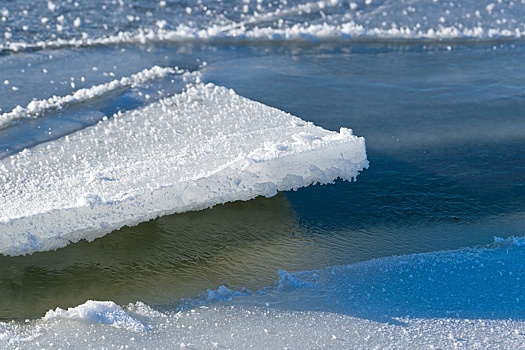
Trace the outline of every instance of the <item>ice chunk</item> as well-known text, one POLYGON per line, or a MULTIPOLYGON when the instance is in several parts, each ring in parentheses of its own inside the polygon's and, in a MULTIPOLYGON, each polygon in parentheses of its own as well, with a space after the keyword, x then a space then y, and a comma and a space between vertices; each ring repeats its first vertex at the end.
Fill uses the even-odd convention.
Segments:
POLYGON ((203 209, 224 202, 251 199, 258 196, 273 196, 279 191, 290 190, 316 183, 329 183, 337 179, 352 180, 368 165, 364 139, 353 135, 350 129, 342 129, 339 133, 325 130, 278 110, 239 96, 231 90, 213 85, 195 84, 182 93, 135 111, 125 113, 63 138, 34 147, 28 152, 22 152, 0 160, 0 183, 3 200, 0 204, 0 254, 19 255, 58 248, 81 239, 92 240, 125 225, 132 225, 166 214, 203 209))

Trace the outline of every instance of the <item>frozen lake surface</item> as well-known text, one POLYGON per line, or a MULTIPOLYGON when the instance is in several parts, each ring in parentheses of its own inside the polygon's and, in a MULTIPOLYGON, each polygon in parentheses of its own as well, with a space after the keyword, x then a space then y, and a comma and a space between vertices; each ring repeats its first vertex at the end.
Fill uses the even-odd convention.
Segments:
MULTIPOLYGON (((101 1, 50 1, 34 4, 26 0, 0 4, 0 190, 5 201, 0 202, 0 241, 4 247, 18 247, 0 256, 0 347, 37 348, 185 347, 202 348, 424 348, 523 348, 524 259, 525 189, 525 87, 524 1, 234 1, 101 1), (90 242, 83 240, 59 249, 22 256, 7 256, 55 248, 79 239, 64 236, 64 227, 83 222, 66 212, 69 204, 112 210, 115 200, 127 199, 111 216, 115 222, 135 224, 156 216, 165 209, 150 209, 133 221, 125 215, 138 215, 133 196, 117 187, 116 174, 128 169, 128 187, 163 193, 180 179, 203 170, 210 191, 187 193, 203 201, 179 211, 203 208, 223 201, 208 201, 209 193, 228 193, 228 201, 273 194, 281 182, 289 190, 323 178, 330 183, 335 177, 355 178, 356 171, 340 166, 338 146, 348 153, 352 138, 343 128, 366 140, 366 157, 371 165, 352 182, 337 180, 334 184, 307 187, 265 198, 221 204, 210 209, 168 215, 117 230, 90 242), (247 197, 231 185, 245 182, 253 190, 253 170, 238 162, 237 178, 217 181, 209 171, 250 154, 256 160, 279 159, 269 166, 273 174, 316 164, 314 158, 300 156, 308 147, 322 147, 321 161, 342 170, 324 178, 320 172, 299 185, 297 177, 265 180, 266 185, 247 197), (23 211, 33 212, 46 209, 53 218, 18 228, 21 235, 35 229, 60 244, 45 246, 27 233, 25 245, 15 245, 8 224, 23 211), (164 136, 171 130, 187 131, 190 135, 168 153, 164 136), (205 150, 205 141, 251 129, 260 131, 226 139, 205 150), (163 120, 173 111, 187 116, 166 128, 163 120), (203 111, 218 115, 217 125, 206 124, 203 111), (74 140, 76 160, 64 161, 72 152, 67 140, 74 140), (301 133, 308 121, 322 128, 301 133), (190 149, 183 160, 178 149, 190 149), (24 182, 35 185, 30 193, 24 182)), ((113 227, 83 216, 85 225, 104 235, 113 227)))

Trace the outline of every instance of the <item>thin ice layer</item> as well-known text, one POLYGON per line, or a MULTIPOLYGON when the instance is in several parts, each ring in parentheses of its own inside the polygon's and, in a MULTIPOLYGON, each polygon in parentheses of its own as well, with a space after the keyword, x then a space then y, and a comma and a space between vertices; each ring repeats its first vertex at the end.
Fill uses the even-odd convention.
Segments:
POLYGON ((492 246, 389 257, 342 266, 333 266, 321 270, 292 273, 280 271, 278 282, 253 294, 246 290, 234 291, 222 286, 215 290, 209 290, 196 298, 184 299, 174 308, 173 304, 153 308, 141 302, 120 306, 110 301, 88 301, 73 308, 49 310, 43 318, 23 323, 0 323, 0 342, 5 348, 40 349, 43 344, 53 344, 54 348, 92 349, 97 348, 124 348, 171 349, 177 346, 198 349, 224 348, 229 349, 326 349, 523 349, 523 336, 525 329, 522 306, 525 293, 522 282, 525 277, 522 261, 525 255, 525 237, 512 237, 507 239, 497 238, 492 246))
POLYGON ((231 201, 252 199, 257 196, 273 196, 279 191, 295 189, 315 183, 329 183, 338 178, 352 181, 367 164, 364 138, 353 136, 351 130, 342 128, 339 133, 328 131, 278 110, 238 96, 232 90, 212 85, 199 84, 190 87, 183 93, 135 111, 126 113, 69 136, 19 153, 0 161, 0 179, 5 200, 0 205, 0 254, 21 255, 38 251, 52 250, 82 239, 92 240, 125 225, 133 225, 162 215, 200 209, 231 201))

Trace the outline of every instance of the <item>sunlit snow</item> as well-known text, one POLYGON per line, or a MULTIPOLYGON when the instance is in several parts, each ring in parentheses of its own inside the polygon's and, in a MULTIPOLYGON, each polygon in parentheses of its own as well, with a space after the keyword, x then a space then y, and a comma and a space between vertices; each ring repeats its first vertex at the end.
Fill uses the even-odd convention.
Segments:
POLYGON ((247 200, 260 196, 273 196, 279 191, 295 189, 315 183, 330 183, 339 178, 347 180, 355 179, 359 171, 368 166, 364 140, 353 135, 351 130, 342 128, 339 133, 327 131, 283 112, 240 97, 231 90, 211 85, 197 84, 190 87, 184 92, 136 111, 122 114, 88 129, 16 154, 0 161, 0 175, 6 200, 2 203, 0 221, 0 253, 17 255, 58 248, 81 239, 91 240, 126 225, 133 225, 162 215, 206 208, 222 203, 239 200, 247 200))

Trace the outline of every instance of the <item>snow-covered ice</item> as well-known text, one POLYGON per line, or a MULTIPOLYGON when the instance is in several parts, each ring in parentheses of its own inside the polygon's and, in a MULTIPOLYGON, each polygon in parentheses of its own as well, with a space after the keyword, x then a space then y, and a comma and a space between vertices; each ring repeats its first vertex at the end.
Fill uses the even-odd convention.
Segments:
POLYGON ((1 160, 0 175, 5 200, 0 206, 0 254, 17 255, 59 248, 82 239, 92 240, 125 225, 134 225, 162 215, 206 208, 225 202, 251 199, 258 196, 273 196, 279 191, 292 190, 315 183, 330 183, 337 179, 354 180, 360 171, 368 166, 364 139, 354 136, 351 130, 343 128, 338 132, 328 131, 278 110, 241 97, 231 90, 213 85, 196 83, 182 93, 134 111, 117 115, 83 131, 37 146, 1 160))
MULTIPOLYGON (((523 21, 523 3, 483 0, 464 5, 461 1, 367 1, 348 2, 342 1, 319 1, 300 3, 277 2, 265 8, 259 1, 233 7, 222 13, 221 2, 204 4, 199 3, 184 8, 157 6, 154 2, 134 8, 130 5, 127 16, 121 13, 123 5, 112 11, 105 4, 98 14, 110 23, 114 22, 116 33, 93 37, 89 32, 107 31, 108 23, 95 23, 83 12, 84 3, 69 9, 66 3, 61 8, 70 18, 70 23, 65 23, 63 14, 53 18, 43 17, 37 25, 46 34, 39 34, 30 42, 20 40, 17 34, 10 31, 4 31, 5 43, 0 42, 0 51, 14 52, 27 50, 123 44, 139 44, 165 42, 189 43, 246 42, 313 42, 321 40, 330 41, 377 41, 396 40, 417 42, 423 40, 465 40, 469 41, 498 39, 515 40, 523 39, 525 31, 523 21), (56 24, 55 31, 62 35, 47 37, 46 32, 51 32, 50 20, 56 24), (151 15, 140 18, 145 6, 151 15), (90 26, 83 28, 82 22, 92 22, 90 26), (303 15, 310 15, 308 21, 303 21, 303 15), (213 13, 218 17, 206 18, 213 13), (117 30, 123 27, 133 30, 117 30), (158 15, 161 19, 157 19, 153 14, 158 15)), ((5 9, 6 19, 16 16, 5 9)))

